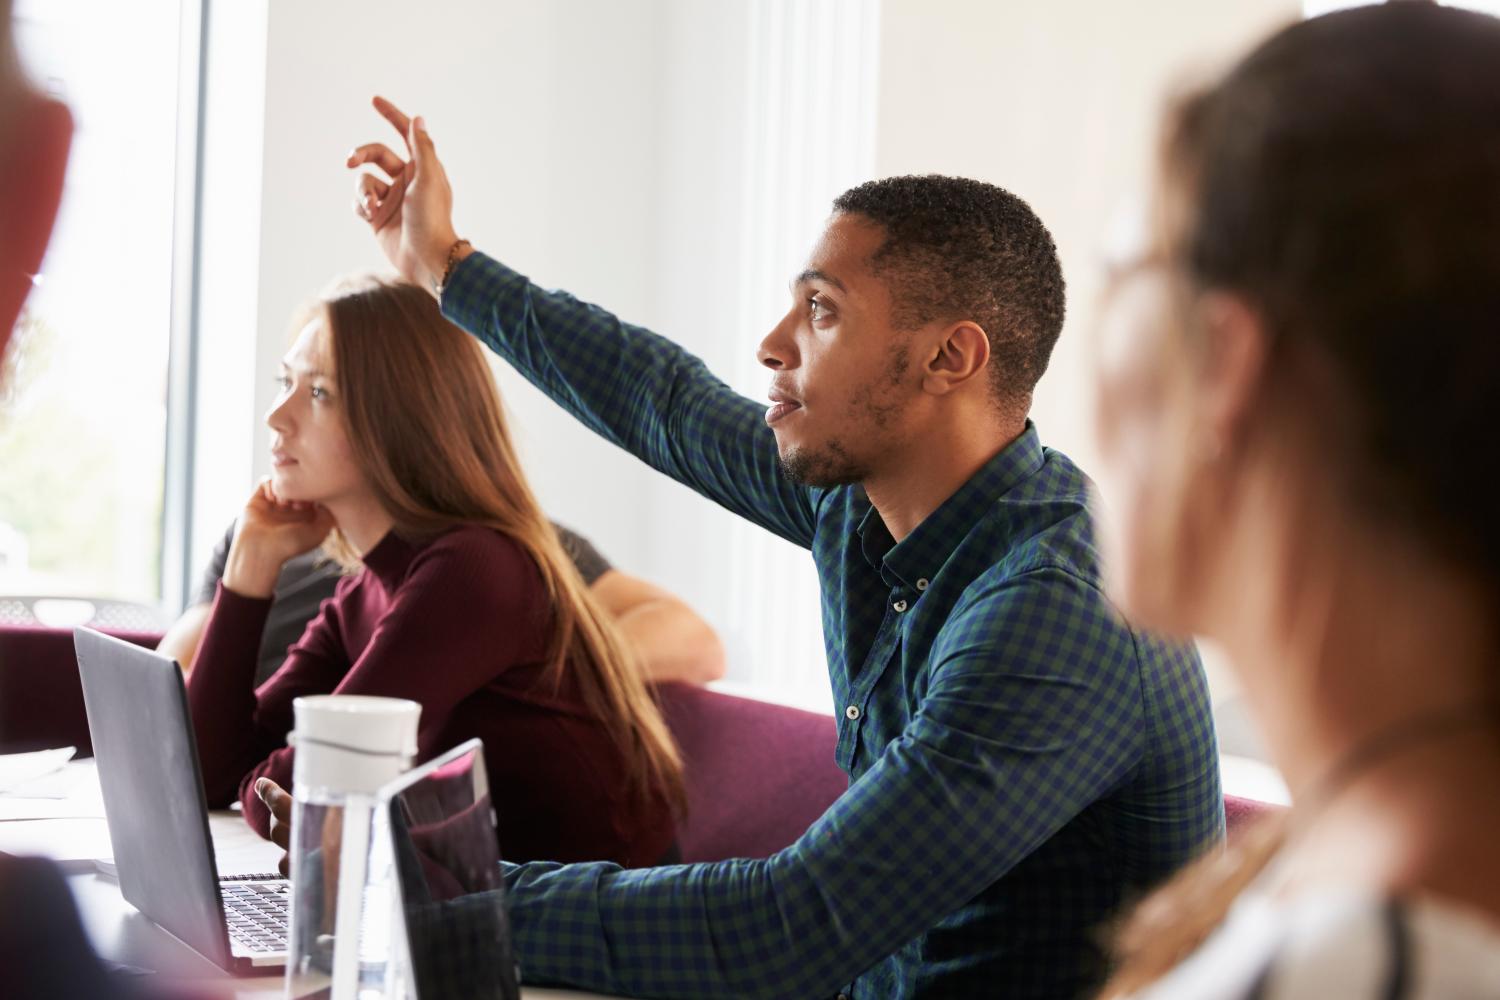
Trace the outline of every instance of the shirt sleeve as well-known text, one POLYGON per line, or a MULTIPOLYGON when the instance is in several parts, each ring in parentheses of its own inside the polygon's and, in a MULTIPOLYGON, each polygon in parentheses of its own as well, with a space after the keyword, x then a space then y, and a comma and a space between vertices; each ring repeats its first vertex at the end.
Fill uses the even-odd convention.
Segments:
POLYGON ((910 725, 795 844, 770 858, 629 871, 607 864, 507 866, 517 956, 527 982, 558 982, 607 993, 669 997, 775 997, 828 995, 983 891, 1123 777, 1138 759, 1141 718, 1133 645, 1126 630, 1105 625, 1109 609, 1095 589, 1065 573, 1044 569, 995 585, 958 608, 934 647, 933 681, 910 725))
MULTIPOLYGON (((200 644, 195 668, 187 677, 187 695, 206 797, 210 808, 226 806, 233 800, 244 775, 259 761, 282 745, 291 726, 290 701, 284 718, 271 719, 259 717, 257 692, 254 683, 260 639, 273 600, 242 596, 220 584, 200 644)), ((301 682, 307 687, 314 671, 321 675, 321 685, 299 693, 330 692, 347 662, 338 649, 338 630, 330 625, 327 617, 336 613, 331 604, 309 627, 308 634, 299 645, 320 650, 315 662, 307 656, 301 671, 301 682)))
POLYGON ((228 553, 232 543, 237 523, 231 522, 224 536, 217 544, 212 553, 201 577, 199 587, 191 603, 195 604, 210 605, 215 601, 218 585, 225 571, 228 553))
POLYGON ((602 576, 613 568, 610 563, 589 540, 558 523, 552 522, 553 527, 557 533, 563 548, 578 570, 586 586, 591 586, 602 576))
MULTIPOLYGON (((292 700, 307 693, 327 693, 405 698, 422 703, 417 752, 419 761, 448 748, 440 742, 456 706, 510 667, 535 661, 549 612, 540 577, 532 561, 511 541, 499 546, 446 545, 440 540, 417 554, 363 651, 350 663, 331 625, 340 603, 332 600, 290 652, 283 668, 257 691, 253 722, 257 731, 285 734, 293 725, 292 700), (494 621, 498 616, 514 624, 507 629, 474 628, 474 622, 494 621)), ((244 774, 238 788, 246 820, 264 836, 269 828, 269 813, 252 790, 256 779, 264 776, 290 789, 294 748, 282 746, 244 774)))
POLYGON ((479 252, 460 262, 442 296, 443 314, 481 340, 536 386, 601 436, 730 510, 803 547, 811 547, 817 490, 794 485, 781 474, 774 435, 764 421, 764 406, 739 395, 707 371, 702 361, 668 340, 562 292, 542 290, 516 272, 479 252))

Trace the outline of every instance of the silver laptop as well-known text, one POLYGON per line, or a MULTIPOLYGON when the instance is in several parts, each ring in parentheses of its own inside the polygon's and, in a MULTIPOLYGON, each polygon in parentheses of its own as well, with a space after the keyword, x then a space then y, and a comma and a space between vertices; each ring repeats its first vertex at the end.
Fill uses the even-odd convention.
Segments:
POLYGON ((241 974, 285 965, 290 882, 276 874, 219 877, 182 673, 173 659, 83 627, 73 630, 81 681, 118 878, 124 898, 154 922, 226 971, 241 974))

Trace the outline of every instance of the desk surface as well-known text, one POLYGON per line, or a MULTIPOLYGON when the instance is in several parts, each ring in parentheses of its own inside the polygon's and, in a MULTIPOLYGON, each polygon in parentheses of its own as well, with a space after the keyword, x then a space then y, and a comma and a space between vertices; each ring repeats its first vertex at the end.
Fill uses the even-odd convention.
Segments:
MULTIPOLYGON (((50 789, 61 797, 26 799, 0 795, 0 852, 52 856, 70 872, 68 881, 89 937, 101 957, 154 972, 158 980, 206 994, 241 1000, 269 1000, 283 996, 281 972, 254 978, 233 978, 162 930, 123 899, 116 881, 95 871, 91 859, 112 857, 93 761, 71 762, 50 789)), ((210 814, 210 828, 220 875, 274 871, 280 859, 280 849, 258 837, 235 812, 225 811, 210 814)), ((578 1000, 595 994, 526 987, 521 994, 527 1000, 578 1000)))

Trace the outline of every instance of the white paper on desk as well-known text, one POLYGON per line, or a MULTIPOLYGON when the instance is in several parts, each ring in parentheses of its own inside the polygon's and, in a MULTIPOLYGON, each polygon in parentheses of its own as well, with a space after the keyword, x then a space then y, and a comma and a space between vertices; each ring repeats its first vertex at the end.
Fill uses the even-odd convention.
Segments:
POLYGON ((102 819, 63 819, 0 824, 0 852, 17 855, 33 855, 51 858, 69 870, 92 870, 95 859, 113 859, 113 852, 106 822, 102 819))
POLYGON ((0 795, 0 824, 6 824, 36 820, 71 819, 83 818, 96 819, 105 818, 101 797, 87 795, 65 798, 28 798, 0 795))
POLYGON ((16 793, 22 791, 22 786, 60 770, 76 754, 76 748, 70 747, 23 753, 0 755, 0 792, 16 793))
POLYGON ((0 826, 20 821, 83 818, 103 818, 105 814, 94 760, 87 759, 70 761, 60 770, 17 786, 12 792, 0 794, 0 826))
POLYGON ((94 759, 75 759, 66 763, 61 769, 16 785, 9 791, 0 793, 0 802, 9 799, 68 799, 81 795, 90 795, 97 800, 100 796, 94 759))

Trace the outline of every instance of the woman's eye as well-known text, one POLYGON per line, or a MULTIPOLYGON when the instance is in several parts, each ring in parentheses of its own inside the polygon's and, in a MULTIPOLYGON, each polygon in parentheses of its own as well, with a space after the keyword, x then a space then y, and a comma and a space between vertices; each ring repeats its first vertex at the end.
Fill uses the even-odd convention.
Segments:
POLYGON ((280 390, 284 392, 289 390, 291 385, 291 381, 289 377, 285 375, 277 375, 274 380, 275 384, 280 390))
POLYGON ((326 400, 328 396, 326 389, 320 386, 313 386, 310 390, 310 396, 315 400, 326 400))

